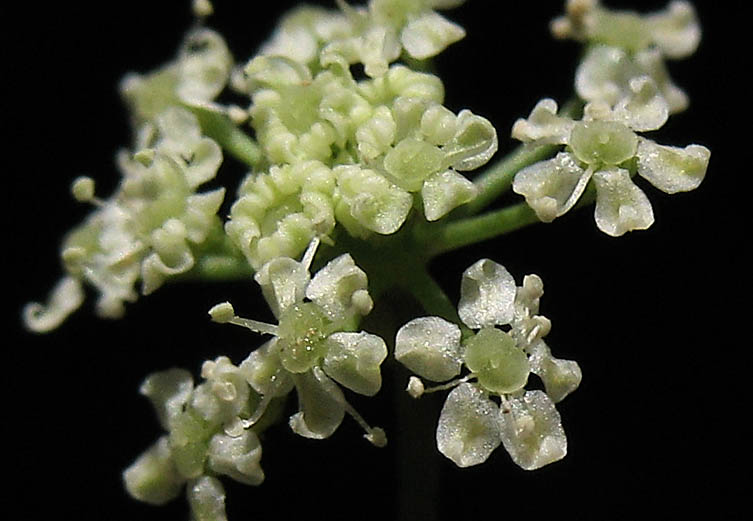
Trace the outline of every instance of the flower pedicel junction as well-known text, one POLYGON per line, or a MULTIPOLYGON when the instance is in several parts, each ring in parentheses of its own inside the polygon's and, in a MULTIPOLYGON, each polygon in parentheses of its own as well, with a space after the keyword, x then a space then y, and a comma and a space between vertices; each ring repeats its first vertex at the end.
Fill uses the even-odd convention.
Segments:
POLYGON ((664 61, 688 57, 698 45, 701 31, 691 4, 675 0, 663 11, 647 14, 611 10, 596 0, 568 0, 565 15, 552 21, 553 36, 581 41, 585 51, 575 74, 576 99, 560 108, 553 99, 543 99, 511 128, 511 136, 524 144, 497 161, 498 133, 490 121, 466 108, 456 113, 444 106, 444 84, 427 70, 427 62, 466 34, 444 14, 465 0, 372 0, 362 7, 338 0, 335 8, 301 7, 287 13, 255 57, 236 62, 220 34, 205 25, 213 7, 206 1, 193 2, 198 25, 186 35, 176 58, 153 72, 126 76, 120 87, 134 121, 134 143, 117 157, 122 180, 110 198, 98 198, 92 178, 76 178, 71 189, 75 198, 95 207, 89 217, 64 238, 61 256, 66 273, 45 304, 29 303, 24 310, 25 326, 38 333, 52 331, 83 303, 85 284, 98 291, 97 312, 105 318, 122 318, 128 305, 174 279, 256 281, 277 322, 273 324, 239 316, 228 301, 209 309, 212 321, 250 328, 262 344, 236 365, 226 356, 204 362, 198 384, 188 370, 174 369, 149 375, 140 389, 154 407, 164 432, 122 475, 132 497, 153 504, 167 503, 186 489, 192 515, 197 520, 226 520, 223 476, 254 486, 263 483, 261 433, 285 414, 287 398, 295 393, 299 407, 287 420, 294 433, 307 438, 329 438, 347 415, 358 423, 373 446, 385 446, 388 432, 370 425, 347 400, 348 393, 376 396, 382 384, 381 363, 392 355, 413 373, 406 385, 411 396, 448 391, 436 428, 437 450, 460 467, 481 464, 501 444, 518 466, 530 470, 561 460, 567 453, 567 440, 556 404, 578 388, 582 374, 577 362, 556 358, 545 341, 552 323, 538 312, 544 283, 536 274, 518 278, 490 258, 477 261, 461 275, 460 300, 455 306, 428 273, 427 263, 438 255, 540 222, 548 223, 594 201, 596 226, 611 237, 650 227, 654 219, 643 181, 667 193, 694 190, 704 177, 711 152, 701 145, 669 147, 642 136, 689 106, 687 96, 671 79, 664 61), (361 329, 361 321, 393 287, 410 292, 425 309, 387 339, 361 329), (238 187, 203 189, 226 160, 243 163, 249 172, 238 187), (492 211, 489 205, 510 189, 525 199, 492 211), (233 203, 226 219, 217 213, 228 196, 233 203), (230 92, 244 103, 221 103, 219 96, 230 92), (364 78, 354 76, 354 66, 362 67, 364 78))

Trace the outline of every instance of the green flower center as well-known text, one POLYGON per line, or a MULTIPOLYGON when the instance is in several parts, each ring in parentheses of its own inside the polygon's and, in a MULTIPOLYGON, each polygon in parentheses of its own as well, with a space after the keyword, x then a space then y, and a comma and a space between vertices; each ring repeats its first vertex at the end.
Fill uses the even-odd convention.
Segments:
POLYGON ((310 369, 319 362, 326 352, 326 339, 332 331, 332 323, 326 316, 319 306, 311 302, 306 302, 292 305, 280 316, 278 334, 279 357, 284 368, 293 373, 301 373, 310 369))
POLYGON ((512 336, 496 328, 484 328, 466 342, 465 359, 465 364, 471 371, 477 375, 479 384, 487 390, 498 394, 509 393, 520 389, 526 384, 528 376, 530 370, 527 357, 523 351, 516 346, 512 336))
POLYGON ((599 121, 577 122, 571 132, 569 143, 575 156, 581 161, 590 165, 617 165, 635 156, 638 142, 637 136, 627 127, 620 123, 599 121))

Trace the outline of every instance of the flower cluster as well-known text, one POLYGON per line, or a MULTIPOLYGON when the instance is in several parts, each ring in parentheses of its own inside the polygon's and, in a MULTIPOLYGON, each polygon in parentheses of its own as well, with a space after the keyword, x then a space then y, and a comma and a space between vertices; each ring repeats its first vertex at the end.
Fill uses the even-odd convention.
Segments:
POLYGON ((656 130, 663 126, 670 114, 686 109, 686 95, 670 81, 662 57, 679 58, 691 54, 698 45, 700 30, 691 6, 685 2, 673 2, 667 11, 642 17, 632 12, 613 12, 605 9, 595 0, 570 0, 567 17, 554 20, 553 29, 557 36, 567 36, 592 43, 578 69, 575 84, 578 95, 587 102, 582 119, 577 121, 557 114, 557 103, 550 99, 540 100, 527 119, 519 119, 512 128, 512 137, 532 146, 546 144, 565 145, 565 149, 552 159, 534 164, 516 173, 512 189, 523 196, 542 221, 549 222, 570 210, 577 202, 592 179, 596 190, 595 220, 600 230, 612 236, 618 236, 632 230, 649 228, 654 220, 651 205, 644 193, 630 180, 636 173, 664 192, 671 194, 696 189, 704 178, 711 152, 702 145, 690 145, 684 148, 659 145, 634 133, 656 130))
POLYGON ((381 386, 380 365, 387 356, 387 347, 381 337, 353 329, 359 318, 368 313, 373 304, 368 293, 366 274, 356 266, 349 255, 337 256, 312 277, 308 271, 319 241, 314 239, 301 262, 282 256, 264 265, 255 277, 279 323, 274 325, 237 317, 230 303, 218 304, 208 312, 214 321, 239 325, 260 333, 271 334, 273 338, 254 351, 237 367, 225 356, 203 363, 201 373, 204 382, 194 388, 190 373, 179 368, 150 375, 140 389, 153 404, 161 425, 167 432, 123 473, 126 486, 132 497, 153 504, 163 504, 177 496, 185 484, 192 511, 213 507, 224 514, 224 488, 215 475, 225 475, 248 485, 259 485, 265 479, 260 462, 262 451, 258 435, 278 411, 270 405, 280 402, 295 388, 301 410, 289 418, 290 429, 302 436, 317 439, 330 437, 348 413, 366 430, 365 437, 376 446, 384 446, 387 441, 384 431, 377 427, 370 427, 348 402, 336 382, 358 393, 369 396, 376 394, 381 386))
POLYGON ((426 389, 420 379, 411 376, 407 391, 417 399, 424 393, 455 387, 448 396, 440 416, 436 437, 439 451, 459 466, 465 467, 483 463, 501 442, 516 464, 530 471, 565 457, 567 445, 559 414, 554 405, 578 387, 582 374, 576 362, 554 358, 544 340, 551 327, 549 320, 538 314, 540 298, 543 294, 543 283, 537 275, 525 276, 522 287, 517 287, 514 279, 504 267, 487 259, 481 259, 463 273, 458 313, 464 326, 477 331, 464 337, 458 325, 436 316, 416 318, 398 330, 395 342, 395 357, 413 372, 429 380, 441 382, 457 377, 465 366, 470 374, 437 387, 426 389), (545 391, 524 389, 532 372, 543 382, 545 391))
POLYGON ((648 15, 606 9, 596 0, 568 0, 566 16, 552 22, 553 34, 587 44, 574 84, 582 103, 582 116, 560 113, 554 99, 541 99, 527 118, 516 120, 511 136, 526 145, 472 182, 464 174, 486 164, 498 149, 497 131, 488 120, 465 109, 456 113, 444 106, 444 84, 424 62, 464 36, 464 30, 437 12, 463 4, 465 0, 370 0, 361 8, 336 0, 337 10, 305 6, 289 13, 254 58, 237 65, 222 37, 202 24, 212 8, 208 0, 193 0, 199 21, 186 37, 175 59, 150 73, 127 75, 120 87, 131 112, 136 137, 131 150, 117 155, 122 181, 109 199, 96 198, 93 179, 82 177, 73 182, 73 197, 96 207, 89 218, 65 237, 61 256, 67 273, 54 289, 47 305, 29 304, 24 310, 27 327, 39 332, 52 330, 84 302, 83 283, 98 289, 97 311, 104 317, 121 317, 125 304, 154 291, 170 278, 186 274, 238 280, 253 276, 277 322, 273 324, 240 317, 228 301, 208 310, 213 322, 239 325, 269 338, 237 365, 224 355, 203 364, 198 386, 186 370, 172 369, 148 376, 140 390, 152 403, 165 433, 123 473, 130 495, 151 504, 165 504, 185 488, 194 519, 225 520, 225 493, 218 475, 256 486, 263 481, 259 435, 282 415, 282 406, 295 390, 299 408, 287 421, 294 433, 312 439, 330 438, 348 414, 363 428, 367 440, 379 448, 388 442, 384 430, 369 425, 347 400, 343 388, 368 397, 379 393, 388 348, 381 337, 362 330, 361 321, 374 307, 367 276, 354 259, 380 277, 372 288, 374 298, 394 289, 410 292, 430 315, 412 319, 396 331, 394 357, 414 373, 407 385, 411 397, 449 389, 435 433, 438 450, 461 468, 482 463, 502 444, 518 466, 531 471, 565 457, 568 444, 556 405, 579 386, 582 372, 576 362, 555 358, 545 340, 552 323, 538 312, 544 284, 536 274, 524 277, 521 287, 502 265, 484 258, 463 272, 458 313, 425 267, 433 255, 523 227, 534 215, 523 203, 478 214, 511 185, 543 222, 550 222, 594 195, 596 226, 613 237, 652 225, 652 205, 632 179, 638 175, 668 194, 693 190, 703 181, 711 152, 704 146, 665 147, 639 134, 662 128, 669 116, 688 107, 687 95, 670 80, 664 61, 688 56, 699 45, 700 29, 690 4, 675 0, 665 11, 648 15), (247 168, 225 220, 218 215, 226 189, 198 191, 216 177, 225 149, 247 168), (321 267, 311 274, 319 244, 328 245, 321 267), (238 94, 246 107, 220 102, 238 94))
POLYGON ((101 293, 97 303, 98 314, 114 319, 123 315, 125 302, 131 302, 137 299, 136 283, 140 280, 142 293, 149 294, 160 286, 167 277, 185 273, 193 267, 196 260, 194 249, 222 231, 222 225, 216 213, 224 198, 224 187, 201 193, 196 192, 199 186, 215 177, 222 160, 222 151, 216 142, 202 135, 196 117, 185 109, 174 107, 161 112, 153 122, 142 126, 134 154, 123 150, 118 156, 118 162, 123 178, 116 192, 106 201, 94 196, 94 182, 89 178, 78 178, 72 186, 73 194, 79 200, 94 203, 95 210, 82 225, 72 230, 65 239, 62 248, 62 259, 68 274, 54 291, 48 305, 30 304, 25 308, 26 325, 36 331, 47 331, 58 326, 83 301, 81 285, 85 281, 101 293))
POLYGON ((259 396, 248 383, 248 375, 225 357, 205 362, 202 368, 203 383, 195 387, 190 373, 179 368, 153 374, 146 379, 140 391, 152 402, 161 425, 167 431, 123 473, 126 489, 135 498, 156 505, 163 504, 175 498, 186 484, 189 502, 197 520, 205 518, 197 514, 206 508, 214 508, 224 513, 224 488, 215 475, 226 475, 244 484, 259 485, 265 479, 260 463, 262 448, 255 430, 243 427, 242 418, 252 416, 260 405, 259 396))

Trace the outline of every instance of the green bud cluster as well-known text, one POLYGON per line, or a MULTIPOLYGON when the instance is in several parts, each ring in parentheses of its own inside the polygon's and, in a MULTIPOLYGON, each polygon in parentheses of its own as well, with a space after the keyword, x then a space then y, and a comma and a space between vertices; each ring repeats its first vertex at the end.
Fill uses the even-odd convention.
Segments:
POLYGON ((278 255, 298 256, 312 237, 329 235, 339 223, 354 237, 365 238, 372 234, 393 234, 405 223, 414 205, 414 193, 419 197, 427 220, 436 220, 475 197, 476 187, 458 172, 472 170, 486 163, 497 149, 496 131, 487 120, 466 110, 456 115, 442 105, 444 88, 438 77, 397 65, 390 66, 382 76, 356 81, 348 68, 335 63, 315 73, 310 67, 283 56, 258 56, 244 68, 243 88, 251 95, 250 121, 270 166, 267 172, 249 174, 241 187, 225 229, 255 268, 278 255))

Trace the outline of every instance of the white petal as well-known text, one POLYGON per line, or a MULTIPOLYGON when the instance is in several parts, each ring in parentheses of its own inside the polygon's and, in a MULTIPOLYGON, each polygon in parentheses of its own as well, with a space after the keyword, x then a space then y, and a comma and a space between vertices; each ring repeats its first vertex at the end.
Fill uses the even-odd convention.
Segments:
POLYGON ((225 493, 224 488, 219 480, 213 477, 207 476, 202 476, 191 482, 187 488, 187 498, 191 509, 192 521, 227 521, 225 509, 225 493))
POLYGON ((662 55, 658 49, 651 48, 638 53, 634 56, 634 60, 641 68, 646 73, 655 81, 668 105, 670 114, 673 114, 685 110, 689 104, 689 100, 685 92, 674 84, 670 77, 662 55))
POLYGON ((372 396, 378 392, 381 386, 380 364, 384 361, 388 354, 385 342, 378 336, 362 332, 339 332, 331 335, 327 338, 327 353, 324 358, 323 369, 328 375, 342 385, 361 394, 372 396))
POLYGON ((620 48, 598 45, 590 48, 578 67, 576 73, 575 83, 576 91, 581 98, 587 101, 606 101, 611 107, 624 97, 630 79, 641 74, 641 72, 630 59, 625 51, 620 48))
POLYGON ((614 108, 613 114, 616 120, 637 131, 645 131, 656 130, 665 124, 669 115, 669 105, 660 92, 656 83, 649 76, 641 76, 629 80, 630 95, 619 101, 614 108))
POLYGON ((458 307, 458 312, 461 319, 467 326, 473 329, 508 324, 513 320, 516 289, 515 280, 505 267, 488 259, 481 259, 465 270, 462 277, 460 301, 458 307))
POLYGON ((456 387, 448 396, 441 412, 436 434, 438 450, 460 467, 466 467, 483 463, 500 443, 499 427, 497 418, 499 411, 497 405, 475 386, 466 382, 456 387))
POLYGON ((262 292, 273 313, 278 317, 290 306, 303 300, 306 287, 310 279, 309 271, 299 262, 287 257, 277 257, 264 264, 254 277, 257 283, 261 286, 262 292))
POLYGON ((84 299, 84 292, 80 281, 72 277, 63 277, 52 291, 46 305, 34 302, 26 305, 23 310, 23 318, 24 324, 28 329, 37 333, 46 333, 60 326, 69 315, 80 307, 84 299))
POLYGON ((217 33, 208 29, 199 29, 190 33, 182 47, 178 62, 179 70, 179 80, 176 88, 179 98, 184 102, 197 104, 214 99, 224 88, 229 78, 233 60, 229 50, 222 37, 217 33))
POLYGON ((464 29, 435 12, 429 11, 407 24, 401 32, 401 43, 410 56, 420 60, 435 56, 451 44, 462 39, 465 35, 464 29))
POLYGON ((562 400, 579 386, 582 379, 582 372, 576 361, 559 359, 552 356, 549 348, 543 341, 539 341, 531 350, 529 361, 532 372, 541 378, 544 384, 547 395, 556 403, 562 400))
POLYGON ((637 153, 638 165, 638 173, 662 191, 671 194, 693 190, 699 186, 705 176, 711 152, 706 147, 698 145, 690 145, 684 148, 659 145, 650 140, 640 139, 637 153))
POLYGON ((593 177, 597 192, 596 198, 595 217, 598 228, 605 233, 612 236, 619 236, 629 231, 648 228, 653 224, 654 218, 651 205, 645 194, 633 183, 627 170, 615 168, 596 172, 593 177))
POLYGON ((239 437, 233 437, 220 433, 212 437, 208 450, 208 465, 216 473, 226 475, 242 483, 255 486, 261 484, 264 479, 264 473, 260 465, 262 450, 258 437, 254 431, 245 429, 239 437))
POLYGON ((563 152, 552 159, 535 163, 519 171, 513 181, 513 191, 525 197, 528 204, 536 213, 538 218, 545 222, 550 222, 556 218, 563 215, 575 205, 585 189, 590 178, 590 172, 580 167, 571 154, 563 152))
POLYGON ((277 338, 274 338, 250 353, 248 357, 239 365, 239 370, 252 388, 259 394, 278 397, 286 395, 293 387, 293 382, 289 374, 283 367, 277 352, 277 338))
POLYGON ((421 191, 425 216, 428 221, 436 221, 457 207, 470 201, 476 196, 478 189, 473 183, 462 175, 452 170, 447 170, 433 175, 424 181, 421 191))
POLYGON ((519 118, 513 126, 511 134, 513 138, 523 142, 531 142, 555 144, 567 144, 570 132, 574 123, 571 119, 557 116, 558 107, 556 101, 546 98, 538 102, 527 119, 519 118))
POLYGON ((459 171, 466 171, 473 170, 487 163, 497 150, 498 146, 498 139, 495 127, 485 118, 474 114, 470 111, 465 109, 458 113, 455 136, 441 149, 446 155, 446 164, 459 171))
POLYGON ((304 437, 316 439, 323 439, 332 435, 344 418, 345 406, 345 399, 340 389, 333 381, 328 378, 320 368, 314 367, 311 371, 293 375, 299 399, 300 411, 289 418, 289 425, 294 432, 304 437))
POLYGON ((140 388, 140 393, 149 399, 157 413, 161 426, 166 430, 170 429, 171 420, 183 411, 185 405, 189 399, 193 390, 193 379, 190 372, 183 369, 174 368, 169 370, 155 373, 146 378, 140 388))
POLYGON ((153 445, 138 457, 136 461, 123 472, 123 478, 126 489, 131 496, 141 501, 155 505, 163 505, 178 496, 185 481, 178 473, 172 458, 167 436, 163 436, 153 445))
POLYGON ((653 40, 667 57, 676 59, 687 57, 695 51, 701 38, 701 29, 694 10, 691 4, 685 1, 673 1, 666 12, 658 13, 649 17, 647 21, 651 28, 653 40))
POLYGON ((357 266, 349 254, 344 254, 334 259, 318 271, 306 288, 305 294, 307 298, 311 300, 323 308, 331 320, 342 320, 354 313, 365 314, 371 310, 371 305, 367 301, 365 309, 360 300, 363 296, 363 292, 367 289, 368 281, 366 273, 357 266))
POLYGON ((508 403, 509 409, 504 403, 500 409, 499 418, 500 434, 505 448, 515 463, 525 470, 533 470, 563 458, 567 451, 567 441, 561 423, 560 416, 551 400, 543 391, 527 391, 521 398, 511 398, 508 403))
POLYGON ((458 326, 439 317, 422 317, 410 321, 398 330, 395 342, 395 358, 412 371, 426 378, 436 381, 443 381, 448 380, 460 373, 462 357, 460 350, 461 331, 458 326))

